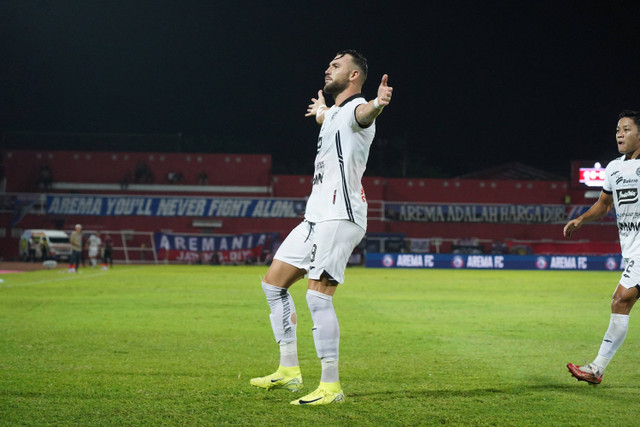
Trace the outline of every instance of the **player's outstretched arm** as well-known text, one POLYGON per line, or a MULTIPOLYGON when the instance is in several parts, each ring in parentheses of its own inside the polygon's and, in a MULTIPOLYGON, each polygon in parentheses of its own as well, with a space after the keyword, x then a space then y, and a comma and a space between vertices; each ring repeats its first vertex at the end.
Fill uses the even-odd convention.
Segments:
POLYGON ((324 112, 329 109, 326 105, 325 100, 323 96, 322 90, 318 90, 318 98, 311 98, 312 103, 308 105, 307 112, 304 117, 315 116, 317 124, 322 124, 324 120, 324 112))
POLYGON ((388 85, 388 75, 384 74, 382 78, 381 83, 378 89, 377 96, 374 100, 370 101, 366 104, 359 105, 356 110, 356 118, 359 124, 363 127, 369 126, 381 113, 384 107, 390 104, 393 88, 388 85))
POLYGON ((570 237, 573 232, 585 224, 599 219, 603 216, 606 215, 613 206, 613 196, 602 191, 598 200, 589 210, 582 215, 568 222, 563 229, 563 235, 566 237, 570 237))

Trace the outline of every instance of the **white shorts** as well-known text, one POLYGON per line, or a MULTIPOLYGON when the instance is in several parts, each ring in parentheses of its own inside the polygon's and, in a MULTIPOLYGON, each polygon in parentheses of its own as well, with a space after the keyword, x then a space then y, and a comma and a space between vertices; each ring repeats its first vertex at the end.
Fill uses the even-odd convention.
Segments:
POLYGON ((305 220, 293 229, 278 249, 274 258, 307 271, 309 279, 320 280, 323 274, 327 275, 331 282, 344 283, 344 273, 350 256, 354 249, 361 241, 364 236, 365 232, 361 227, 347 220, 335 220, 318 223, 311 223, 305 220))
POLYGON ((626 267, 621 276, 619 284, 628 289, 638 286, 640 283, 640 260, 628 259, 624 259, 626 267))
POLYGON ((91 258, 97 257, 98 253, 98 248, 90 247, 88 251, 88 256, 91 258))

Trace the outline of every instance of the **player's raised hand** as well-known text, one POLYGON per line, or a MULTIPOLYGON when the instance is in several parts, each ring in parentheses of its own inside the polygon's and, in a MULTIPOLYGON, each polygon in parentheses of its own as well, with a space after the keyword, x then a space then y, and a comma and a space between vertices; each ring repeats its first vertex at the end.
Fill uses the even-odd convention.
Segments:
POLYGON ((304 117, 316 116, 322 110, 321 106, 326 108, 326 105, 322 90, 318 90, 318 98, 311 98, 312 103, 308 105, 307 112, 304 117))
POLYGON ((564 237, 571 237, 572 232, 576 230, 581 227, 582 223, 583 222, 577 219, 575 219, 570 221, 564 226, 563 233, 564 237))
POLYGON ((388 75, 384 74, 382 77, 381 83, 378 89, 377 97, 378 99, 378 104, 383 107, 389 105, 392 96, 393 88, 388 85, 388 75))

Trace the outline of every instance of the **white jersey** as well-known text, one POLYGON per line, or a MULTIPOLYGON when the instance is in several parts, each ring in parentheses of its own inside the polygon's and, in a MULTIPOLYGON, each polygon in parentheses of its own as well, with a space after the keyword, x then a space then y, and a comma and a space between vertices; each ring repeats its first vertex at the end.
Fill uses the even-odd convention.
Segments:
POLYGON ((602 191, 613 196, 622 254, 623 258, 631 258, 636 259, 640 258, 640 205, 639 200, 640 178, 640 159, 633 159, 625 160, 625 155, 610 162, 605 169, 605 180, 602 191))
POLYGON ((312 191, 306 206, 305 219, 314 223, 339 219, 350 220, 366 231, 367 223, 367 203, 361 180, 365 170, 370 148, 375 134, 375 121, 368 128, 362 128, 358 123, 355 116, 356 107, 367 102, 360 93, 347 99, 339 106, 335 105, 325 112, 318 140, 312 191))

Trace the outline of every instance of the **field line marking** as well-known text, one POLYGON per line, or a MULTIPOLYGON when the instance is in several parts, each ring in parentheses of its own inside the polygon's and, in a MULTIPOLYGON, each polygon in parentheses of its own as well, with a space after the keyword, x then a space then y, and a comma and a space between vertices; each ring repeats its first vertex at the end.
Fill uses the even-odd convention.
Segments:
POLYGON ((24 287, 31 286, 43 283, 62 282, 72 280, 78 280, 84 278, 92 277, 101 276, 110 272, 114 272, 116 273, 129 271, 136 268, 135 266, 131 266, 127 268, 120 268, 116 270, 100 271, 90 275, 82 275, 67 273, 65 273, 63 269, 60 269, 59 273, 69 274, 66 276, 55 279, 48 279, 22 283, 10 284, 0 284, 0 289, 3 288, 24 287))

